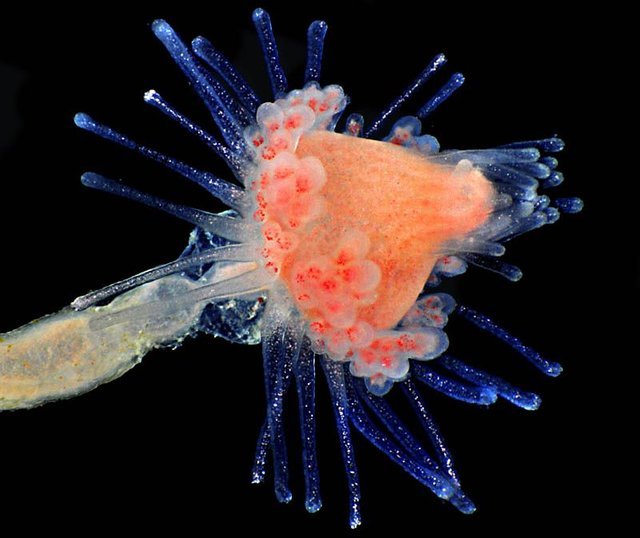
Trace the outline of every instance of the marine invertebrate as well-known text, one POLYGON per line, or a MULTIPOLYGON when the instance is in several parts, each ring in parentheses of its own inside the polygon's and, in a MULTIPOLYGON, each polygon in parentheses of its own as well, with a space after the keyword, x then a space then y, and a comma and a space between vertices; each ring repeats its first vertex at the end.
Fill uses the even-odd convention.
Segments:
MULTIPOLYGON (((91 172, 82 177, 86 185, 133 198, 169 212, 198 226, 182 259, 74 300, 74 309, 6 335, 2 350, 6 359, 1 365, 3 408, 26 407, 82 392, 125 371, 153 346, 175 343, 200 330, 250 344, 262 337, 268 411, 258 445, 254 481, 263 481, 268 451, 273 453, 276 494, 283 502, 290 498, 283 425, 283 396, 295 378, 301 406, 307 507, 312 512, 320 507, 314 432, 314 361, 319 357, 331 389, 351 491, 351 526, 359 524, 358 487, 350 432, 353 426, 416 479, 467 513, 474 507, 461 490, 448 453, 411 378, 468 403, 487 404, 502 396, 525 408, 536 408, 538 399, 444 354, 447 342, 443 329, 456 304, 448 294, 421 292, 426 280, 434 286, 440 277, 460 274, 470 262, 518 279, 519 270, 497 261, 506 240, 557 219, 560 210, 576 211, 581 205, 574 199, 552 202, 537 192, 539 178, 548 187, 561 181, 554 158, 540 154, 562 149, 558 139, 527 142, 490 150, 440 152, 435 138, 421 134, 418 118, 400 118, 383 141, 372 140, 392 114, 444 63, 437 56, 420 75, 365 131, 363 118, 353 115, 346 119, 344 135, 333 132, 347 101, 340 87, 318 85, 325 25, 317 22, 310 26, 305 88, 290 93, 267 15, 259 10, 253 15, 265 50, 275 101, 263 105, 235 70, 206 40, 197 37, 190 50, 164 21, 155 22, 153 29, 210 109, 223 139, 219 141, 179 113, 154 90, 147 93, 144 99, 196 135, 227 163, 238 181, 228 182, 150 149, 80 113, 75 120, 79 126, 143 154, 194 180, 232 208, 226 214, 214 215, 157 199, 91 172), (414 405, 436 450, 423 446, 380 397, 396 383, 414 405), (29 371, 8 356, 17 354, 28 359, 29 371), (436 368, 418 362, 437 358, 436 368), (116 296, 107 306, 94 306, 116 296)), ((456 312, 508 342, 545 373, 556 375, 559 369, 475 311, 459 306, 456 312)), ((464 81, 458 73, 418 111, 425 118, 464 81)))

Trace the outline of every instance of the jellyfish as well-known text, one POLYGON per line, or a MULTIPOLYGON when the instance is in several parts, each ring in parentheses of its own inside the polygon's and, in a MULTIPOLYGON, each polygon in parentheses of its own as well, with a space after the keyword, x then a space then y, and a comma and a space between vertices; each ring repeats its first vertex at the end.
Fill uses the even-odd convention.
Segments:
POLYGON ((83 185, 156 208, 196 226, 180 258, 81 296, 60 311, 0 336, 0 410, 25 409, 82 394, 127 372, 155 347, 175 347, 202 332, 240 344, 261 344, 267 408, 257 443, 251 482, 264 483, 270 461, 276 498, 283 503, 291 500, 284 415, 286 394, 296 392, 299 409, 306 510, 316 513, 322 506, 316 436, 316 375, 324 375, 328 384, 349 493, 349 526, 360 526, 360 484, 352 435, 358 433, 421 484, 465 514, 475 512, 475 505, 463 490, 450 452, 428 406, 428 389, 472 405, 489 406, 500 398, 529 411, 540 406, 540 397, 448 353, 447 321, 455 315, 496 337, 545 375, 556 376, 563 370, 488 317, 438 289, 442 280, 463 274, 470 265, 497 273, 514 282, 522 277, 520 269, 501 260, 509 240, 557 221, 561 213, 579 213, 583 204, 579 198, 551 198, 546 192, 564 181, 555 156, 564 146, 558 137, 512 143, 490 149, 442 150, 436 137, 422 132, 422 123, 465 82, 457 72, 411 116, 397 116, 411 98, 446 64, 443 54, 432 59, 415 79, 370 122, 356 113, 345 115, 349 100, 341 86, 320 84, 326 22, 314 21, 308 29, 304 81, 294 90, 281 63, 269 15, 259 8, 253 14, 274 100, 264 103, 224 55, 202 36, 187 45, 165 20, 156 20, 151 28, 211 114, 216 133, 186 117, 156 90, 146 92, 143 100, 183 128, 227 165, 230 177, 223 178, 150 148, 83 112, 74 116, 76 126, 157 162, 193 182, 229 208, 218 214, 164 200, 93 171, 82 175, 83 185), (422 432, 413 431, 384 396, 391 391, 399 392, 412 408, 422 432))

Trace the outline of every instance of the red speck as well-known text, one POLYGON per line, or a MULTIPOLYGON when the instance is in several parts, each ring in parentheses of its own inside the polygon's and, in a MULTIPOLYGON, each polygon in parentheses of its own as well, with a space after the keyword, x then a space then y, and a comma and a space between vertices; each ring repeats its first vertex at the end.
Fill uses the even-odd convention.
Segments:
POLYGON ((285 123, 285 127, 288 129, 295 129, 301 126, 301 116, 298 114, 293 114, 286 119, 285 123))
POLYGON ((381 365, 385 368, 391 368, 394 364, 394 357, 390 355, 383 355, 380 359, 380 361, 381 365))
POLYGON ((310 108, 315 112, 317 108, 317 100, 313 98, 310 98, 307 104, 309 108, 310 108))
POLYGON ((276 152, 273 148, 269 147, 268 147, 263 150, 262 155, 263 159, 267 160, 271 160, 276 157, 276 152))
POLYGON ((322 288, 326 291, 328 292, 332 292, 336 290, 337 288, 337 284, 335 280, 331 279, 325 279, 321 284, 322 288))
POLYGON ((291 239, 285 236, 285 237, 280 236, 276 241, 279 247, 283 250, 287 250, 291 249, 292 245, 291 239))
POLYGON ((319 321, 315 321, 310 324, 310 329, 317 333, 322 334, 326 331, 327 327, 324 323, 319 321))
POLYGON ((274 137, 272 141, 273 145, 276 150, 284 150, 288 149, 289 145, 289 143, 287 139, 283 137, 274 137))
POLYGON ((329 108, 329 104, 326 102, 328 101, 324 101, 320 104, 319 108, 319 112, 326 112, 329 108))
POLYGON ((393 342, 388 340, 382 340, 380 343, 380 350, 383 352, 388 352, 386 353, 393 351, 394 347, 395 347, 393 342))
POLYGON ((416 349, 416 343, 414 339, 410 335, 404 334, 397 339, 397 346, 401 349, 407 351, 412 351, 416 349))
POLYGON ((356 278, 357 272, 353 267, 348 267, 344 269, 340 272, 340 273, 344 282, 349 283, 353 282, 356 278))
POLYGON ((265 139, 261 136, 259 136, 253 139, 253 145, 256 147, 258 147, 263 144, 264 140, 265 139))
POLYGON ((294 170, 290 167, 284 166, 279 166, 275 171, 274 176, 278 179, 283 179, 293 174, 294 170))
POLYGON ((310 296, 307 294, 302 294, 297 297, 298 301, 303 302, 310 300, 310 296))
POLYGON ((336 264, 339 265, 344 265, 349 261, 351 257, 347 251, 343 250, 339 251, 336 257, 336 264))
POLYGON ((360 357, 365 363, 369 364, 373 363, 376 359, 376 355, 374 351, 370 348, 366 348, 359 351, 359 355, 360 357))
POLYGON ((298 175, 296 178, 296 192, 301 193, 305 193, 310 190, 311 184, 309 177, 305 175, 298 175))

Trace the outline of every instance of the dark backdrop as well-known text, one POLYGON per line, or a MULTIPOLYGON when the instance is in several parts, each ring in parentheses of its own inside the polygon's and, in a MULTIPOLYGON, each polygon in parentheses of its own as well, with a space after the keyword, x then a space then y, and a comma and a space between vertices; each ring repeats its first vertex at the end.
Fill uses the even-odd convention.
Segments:
MULTIPOLYGON (((305 6, 263 1, 271 13, 292 86, 302 79, 305 26, 316 17, 329 21, 323 82, 341 84, 352 98, 353 108, 369 118, 403 88, 436 52, 445 51, 451 62, 430 88, 458 69, 467 75, 467 85, 424 125, 446 147, 487 147, 515 140, 560 135, 568 142, 560 163, 567 180, 557 191, 585 198, 586 210, 509 244, 507 260, 523 267, 526 277, 516 285, 475 269, 451 285, 460 301, 490 313, 522 338, 566 366, 560 379, 545 379, 508 350, 460 322, 450 324, 452 348, 542 394, 544 403, 536 414, 514 409, 502 402, 490 409, 469 408, 431 393, 428 397, 455 454, 464 485, 479 507, 475 516, 464 516, 440 502, 363 441, 357 441, 363 492, 363 537, 379 532, 490 532, 500 536, 524 529, 590 525, 612 519, 608 506, 623 468, 606 454, 620 442, 606 404, 614 395, 613 359, 603 351, 625 335, 614 306, 615 291, 603 284, 612 268, 632 299, 636 293, 636 253, 626 263, 613 247, 610 225, 620 218, 618 206, 603 202, 615 179, 603 175, 604 165, 612 160, 596 125, 606 115, 602 90, 612 76, 604 60, 615 48, 601 33, 610 28, 605 16, 582 10, 578 17, 549 12, 542 4, 508 12, 358 1, 305 6), (599 431, 606 429, 614 440, 604 441, 599 431)), ((74 128, 71 117, 79 109, 176 156, 223 174, 221 165, 186 134, 141 101, 143 92, 152 87, 204 124, 208 117, 148 27, 153 18, 164 17, 185 37, 204 34, 223 50, 266 97, 266 79, 250 21, 251 3, 237 0, 216 13, 213 2, 203 9, 182 2, 176 8, 135 10, 125 5, 92 6, 74 11, 23 11, 4 19, 0 51, 0 168, 2 176, 2 265, 0 330, 7 330, 68 304, 75 296, 173 258, 183 248, 190 228, 160 213, 80 187, 79 175, 92 169, 179 201, 214 210, 218 207, 196 187, 157 166, 74 128)), ((229 524, 236 532, 275 531, 346 535, 346 490, 325 386, 319 385, 320 452, 325 509, 314 515, 304 513, 295 427, 291 429, 294 499, 290 506, 278 506, 268 486, 248 485, 254 442, 264 411, 259 347, 243 348, 201 336, 173 352, 155 352, 125 377, 79 398, 34 410, 0 415, 0 500, 4 525, 13 519, 31 527, 72 528, 89 516, 93 528, 175 529, 174 535, 236 533, 219 530, 229 524)), ((622 219, 616 229, 634 229, 622 219)))

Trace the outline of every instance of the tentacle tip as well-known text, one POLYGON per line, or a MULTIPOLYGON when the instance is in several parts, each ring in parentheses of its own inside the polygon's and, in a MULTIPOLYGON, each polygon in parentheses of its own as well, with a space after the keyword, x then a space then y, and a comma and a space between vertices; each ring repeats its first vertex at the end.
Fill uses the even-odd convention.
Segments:
POLYGON ((350 529, 354 530, 359 527, 362 523, 362 522, 361 518, 359 514, 352 514, 349 519, 349 523, 350 529))
POLYGON ((504 274, 504 275, 508 280, 512 282, 516 282, 520 281, 523 277, 523 273, 522 270, 516 267, 513 267, 509 272, 504 274))
POLYGON ((537 394, 533 394, 528 398, 524 399, 520 401, 518 405, 523 409, 529 411, 537 411, 540 407, 542 403, 542 399, 537 394))
POLYGON ((149 102, 154 100, 159 94, 153 89, 150 89, 144 93, 143 98, 145 102, 149 102))
POLYGON ((544 371, 545 374, 551 377, 558 377, 563 371, 563 367, 558 363, 548 363, 545 368, 544 371))
POLYGON ((92 125, 93 121, 91 117, 85 113, 79 112, 74 115, 73 121, 76 126, 82 129, 87 129, 92 125))
POLYGON ((96 185, 102 178, 99 174, 92 172, 86 172, 81 175, 80 181, 82 185, 89 187, 96 185))
POLYGON ((319 511, 322 507, 322 503, 321 499, 317 498, 313 498, 311 499, 307 499, 305 503, 305 507, 308 513, 315 513, 319 511))
POLYGON ((283 504, 287 504, 292 500, 293 496, 291 492, 288 488, 284 487, 280 487, 275 490, 275 493, 277 501, 283 504))
POLYGON ((157 19, 152 22, 151 27, 152 31, 156 37, 160 38, 165 37, 173 33, 173 30, 169 24, 163 19, 157 19))
POLYGON ((312 22, 310 26, 313 30, 326 32, 327 28, 328 30, 328 25, 326 21, 322 20, 316 20, 312 22))
POLYGON ((484 405, 491 405, 495 403, 498 399, 498 395, 497 391, 492 388, 486 388, 482 390, 479 402, 484 405))
POLYGON ((563 150, 565 146, 565 142, 561 138, 557 137, 552 137, 554 138, 549 139, 547 144, 546 151, 551 152, 559 152, 563 150))
POLYGON ((451 503, 462 513, 468 515, 475 513, 477 508, 476 507, 472 500, 467 497, 462 491, 458 491, 451 500, 451 503))
POLYGON ((268 18, 268 15, 263 8, 258 7, 253 11, 252 15, 252 19, 257 22, 266 17, 268 18))
POLYGON ((466 80, 464 74, 458 72, 451 76, 451 81, 456 87, 460 87, 465 81, 466 80))
POLYGON ((76 311, 80 311, 83 310, 83 304, 80 300, 80 298, 75 298, 70 304, 71 308, 76 311))
POLYGON ((578 213, 583 210, 584 206, 583 200, 577 197, 573 197, 569 198, 559 198, 554 201, 555 205, 561 212, 570 214, 574 213, 578 213))

